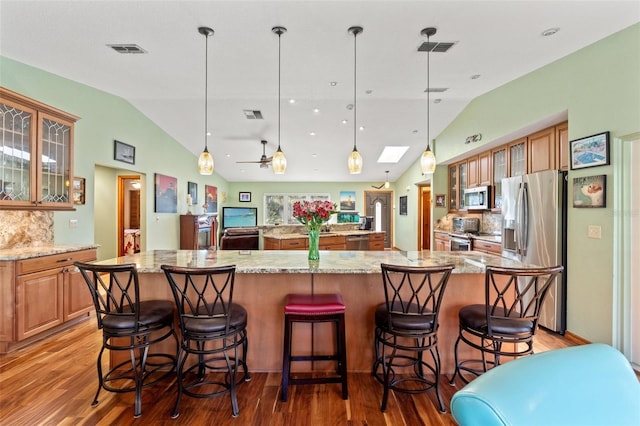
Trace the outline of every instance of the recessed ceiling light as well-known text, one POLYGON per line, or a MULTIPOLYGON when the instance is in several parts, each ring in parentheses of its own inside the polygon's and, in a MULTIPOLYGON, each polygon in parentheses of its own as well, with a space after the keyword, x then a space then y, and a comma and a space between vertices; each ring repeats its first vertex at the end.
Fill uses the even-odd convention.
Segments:
POLYGON ((313 153, 311 154, 312 158, 316 158, 317 156, 317 154, 315 153, 313 153))
POLYGON ((360 126, 359 129, 360 131, 364 131, 365 129, 365 127, 364 126, 360 126))
POLYGON ((476 75, 472 75, 471 78, 471 79, 475 79, 474 80, 479 78, 482 76, 479 74, 474 74, 476 75))
POLYGON ((314 108, 313 111, 315 113, 319 113, 320 112, 319 108, 314 108))
POLYGON ((348 122, 348 120, 344 119, 340 122, 343 124, 347 124, 348 122))
POLYGON ((289 99, 289 103, 292 104, 294 104, 296 102, 295 99, 289 99))
POLYGON ((561 29, 557 27, 553 27, 555 28, 550 28, 542 32, 541 35, 545 37, 554 35, 561 29))
POLYGON ((331 85, 332 87, 337 85, 338 83, 335 81, 331 81, 330 83, 330 87, 331 85))
POLYGON ((348 104, 346 107, 347 110, 352 110, 354 107, 354 105, 352 104, 348 104))
POLYGON ((386 146, 376 162, 381 163, 397 163, 407 151, 409 148, 409 146, 386 146))
POLYGON ((313 132, 313 131, 308 134, 311 136, 316 136, 316 132, 313 132))
POLYGON ((372 94, 373 92, 373 90, 369 89, 364 93, 368 94, 372 94))
POLYGON ((226 156, 228 158, 232 157, 231 156, 231 154, 227 153, 226 156))

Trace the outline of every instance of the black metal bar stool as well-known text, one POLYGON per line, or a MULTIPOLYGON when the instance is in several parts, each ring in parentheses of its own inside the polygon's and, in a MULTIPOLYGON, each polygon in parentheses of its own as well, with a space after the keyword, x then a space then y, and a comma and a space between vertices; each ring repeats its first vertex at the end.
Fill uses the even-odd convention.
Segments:
POLYGON ((345 306, 341 294, 288 294, 286 298, 284 311, 285 315, 282 385, 281 402, 287 402, 288 385, 307 384, 342 383, 342 398, 348 400, 346 344, 345 321, 345 306), (293 337, 292 333, 293 323, 310 323, 333 322, 336 327, 336 352, 332 355, 292 355, 291 350, 293 337), (291 363, 297 361, 333 361, 337 361, 337 375, 333 376, 306 378, 293 378, 291 374, 291 363))

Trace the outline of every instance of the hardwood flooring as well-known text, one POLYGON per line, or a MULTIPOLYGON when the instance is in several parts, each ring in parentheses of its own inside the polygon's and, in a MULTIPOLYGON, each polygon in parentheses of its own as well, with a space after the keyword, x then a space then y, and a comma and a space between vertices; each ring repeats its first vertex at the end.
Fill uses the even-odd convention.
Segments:
MULTIPOLYGON (((391 392, 387 413, 381 413, 379 408, 382 392, 382 386, 368 373, 349 373, 349 401, 341 400, 340 385, 291 386, 287 403, 280 403, 279 390, 281 377, 279 373, 252 373, 252 380, 238 387, 240 414, 236 419, 231 417, 230 399, 226 396, 212 399, 197 399, 183 396, 179 418, 173 421, 170 417, 175 400, 176 385, 174 380, 169 379, 143 391, 142 417, 133 419, 133 393, 117 394, 101 390, 99 406, 90 407, 97 387, 96 359, 101 343, 101 335, 92 318, 74 327, 22 350, 0 356, 0 424, 5 426, 20 425, 194 425, 205 424, 228 425, 430 425, 456 425, 450 413, 440 414, 434 392, 415 395, 391 392)), ((541 330, 536 337, 536 352, 584 343, 577 340, 548 333, 541 330)), ((450 386, 444 377, 441 384, 441 394, 447 407, 452 396, 462 385, 450 386)))

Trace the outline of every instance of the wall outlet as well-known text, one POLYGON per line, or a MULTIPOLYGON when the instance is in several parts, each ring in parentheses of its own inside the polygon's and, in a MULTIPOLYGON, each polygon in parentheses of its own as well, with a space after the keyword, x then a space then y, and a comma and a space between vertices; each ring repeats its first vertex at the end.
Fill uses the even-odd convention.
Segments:
POLYGON ((70 219, 69 222, 69 228, 77 228, 78 224, 78 220, 76 219, 70 219))
POLYGON ((595 225, 589 225, 588 228, 588 237, 594 239, 601 239, 601 226, 595 225))

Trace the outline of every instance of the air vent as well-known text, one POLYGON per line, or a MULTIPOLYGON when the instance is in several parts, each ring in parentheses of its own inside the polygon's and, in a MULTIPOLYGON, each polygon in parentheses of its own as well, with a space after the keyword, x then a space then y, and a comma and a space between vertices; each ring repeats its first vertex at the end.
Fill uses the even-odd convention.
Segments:
POLYGON ((456 44, 456 42, 424 42, 416 49, 420 52, 443 53, 447 52, 448 50, 456 44))
MULTIPOLYGON (((434 88, 432 87, 428 89, 429 93, 440 93, 444 92, 448 90, 448 88, 434 88)), ((427 91, 427 89, 425 89, 424 92, 425 94, 427 91)))
POLYGON ((243 114, 244 113, 246 118, 251 120, 254 119, 263 119, 263 115, 262 115, 261 111, 257 110, 243 110, 243 114))
POLYGON ((108 44, 107 46, 111 48, 117 52, 123 54, 143 54, 148 52, 139 46, 135 44, 108 44))

